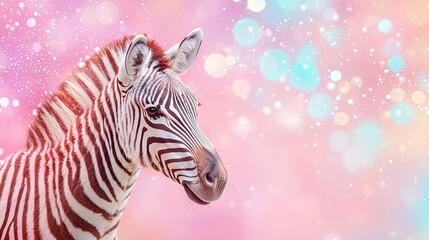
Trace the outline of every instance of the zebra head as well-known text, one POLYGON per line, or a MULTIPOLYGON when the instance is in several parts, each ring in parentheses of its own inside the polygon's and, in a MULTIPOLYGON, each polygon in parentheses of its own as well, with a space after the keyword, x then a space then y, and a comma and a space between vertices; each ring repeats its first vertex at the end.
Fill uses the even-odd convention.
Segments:
POLYGON ((117 80, 125 106, 123 112, 123 127, 127 135, 123 139, 128 144, 125 148, 129 153, 130 158, 145 166, 150 166, 182 185, 190 199, 199 204, 207 204, 219 198, 223 192, 227 179, 227 173, 215 149, 212 144, 200 129, 197 119, 197 110, 199 103, 196 98, 180 80, 179 75, 187 71, 195 59, 202 40, 202 32, 199 28, 185 37, 183 41, 165 52, 152 40, 142 35, 136 36, 129 45, 118 72, 117 80))

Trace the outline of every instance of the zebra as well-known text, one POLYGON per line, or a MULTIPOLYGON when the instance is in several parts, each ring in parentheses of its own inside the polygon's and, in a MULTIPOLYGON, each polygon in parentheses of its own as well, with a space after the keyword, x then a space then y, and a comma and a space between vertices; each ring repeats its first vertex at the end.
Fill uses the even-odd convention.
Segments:
POLYGON ((228 174, 213 145, 199 128, 197 111, 199 103, 196 97, 182 82, 179 76, 189 69, 199 51, 203 36, 201 29, 195 29, 184 38, 182 42, 165 51, 146 34, 128 35, 99 49, 78 69, 68 76, 48 99, 38 107, 37 115, 29 128, 26 146, 23 150, 11 155, 0 162, 0 239, 115 239, 119 223, 140 169, 147 166, 154 169, 182 185, 189 198, 196 203, 204 205, 219 199, 226 185, 228 174))

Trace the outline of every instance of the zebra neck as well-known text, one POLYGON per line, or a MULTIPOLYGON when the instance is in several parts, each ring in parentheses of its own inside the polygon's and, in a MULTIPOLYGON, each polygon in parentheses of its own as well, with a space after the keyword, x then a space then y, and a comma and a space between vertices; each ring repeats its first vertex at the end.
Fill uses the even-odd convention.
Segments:
POLYGON ((138 175, 139 167, 128 158, 124 150, 123 143, 119 134, 118 116, 120 101, 115 91, 111 91, 114 87, 114 80, 103 91, 103 93, 95 100, 94 105, 87 110, 77 121, 75 125, 69 131, 66 139, 61 146, 63 153, 71 153, 68 158, 70 163, 74 186, 70 186, 71 194, 79 204, 84 204, 85 208, 73 208, 83 211, 76 216, 88 215, 89 218, 81 218, 85 221, 90 221, 88 227, 96 238, 103 238, 107 234, 114 234, 131 192, 134 183, 138 175))

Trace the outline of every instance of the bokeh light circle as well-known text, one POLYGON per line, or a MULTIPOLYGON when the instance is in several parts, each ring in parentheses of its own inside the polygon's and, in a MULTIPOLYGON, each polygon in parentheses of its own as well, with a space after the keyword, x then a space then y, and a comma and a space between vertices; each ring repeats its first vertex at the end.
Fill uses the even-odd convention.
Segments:
POLYGON ((12 106, 14 107, 18 107, 20 104, 19 100, 15 99, 12 101, 12 106))
POLYGON ((244 99, 246 99, 249 94, 251 90, 251 86, 249 82, 245 79, 238 79, 234 81, 232 85, 232 90, 233 94, 244 99))
POLYGON ((308 61, 302 61, 304 62, 299 62, 294 65, 291 71, 290 81, 292 86, 297 89, 305 92, 309 92, 314 90, 317 89, 320 83, 320 79, 318 70, 316 64, 313 63, 308 61))
POLYGON ((390 108, 389 113, 392 120, 396 123, 400 125, 404 125, 410 123, 413 117, 413 110, 411 106, 409 104, 405 103, 396 103, 390 108))
POLYGON ((393 102, 400 102, 404 101, 405 97, 405 93, 403 89, 396 87, 392 89, 391 90, 389 94, 390 98, 393 102))
POLYGON ((330 73, 330 77, 332 81, 336 82, 340 80, 341 80, 342 75, 340 71, 336 70, 335 70, 330 73))
POLYGON ((299 8, 301 4, 301 0, 277 0, 277 3, 279 7, 285 10, 289 11, 294 10, 299 8))
POLYGON ((404 67, 405 63, 403 59, 399 56, 393 56, 393 57, 389 59, 388 64, 389 69, 393 72, 397 73, 401 72, 404 67))
POLYGON ((260 58, 259 63, 260 70, 264 77, 270 80, 277 81, 283 79, 290 70, 290 59, 288 55, 282 51, 277 49, 272 49, 265 52, 260 58))
POLYGON ((247 2, 247 6, 250 11, 255 12, 260 12, 265 8, 266 4, 265 0, 248 0, 247 2))
POLYGON ((212 53, 206 58, 204 64, 204 68, 208 75, 215 78, 220 78, 222 77, 226 74, 228 66, 226 64, 225 58, 222 54, 218 53, 212 53))
POLYGON ((429 73, 423 72, 421 73, 419 73, 417 77, 417 87, 421 90, 425 92, 429 92, 429 73))
POLYGON ((334 121, 336 125, 343 126, 348 124, 350 120, 350 119, 347 113, 343 112, 339 112, 334 115, 334 121))
POLYGON ((234 26, 233 31, 234 38, 236 42, 243 46, 249 47, 254 45, 259 41, 261 34, 261 30, 259 25, 257 21, 252 18, 246 17, 237 21, 234 26))
POLYGON ((26 23, 28 27, 32 28, 36 26, 36 20, 33 18, 29 18, 26 23))
POLYGON ((313 118, 318 120, 322 120, 325 119, 330 116, 333 111, 333 107, 334 107, 332 99, 329 94, 323 93, 316 93, 312 95, 308 101, 307 109, 307 113, 313 118))
POLYGON ((225 56, 225 61, 226 65, 231 66, 235 64, 237 60, 236 59, 234 56, 227 56, 226 58, 225 56))
POLYGON ((393 26, 390 20, 384 19, 380 21, 379 21, 377 25, 377 28, 379 32, 386 34, 390 32, 392 30, 393 26))
POLYGON ((0 107, 5 107, 9 106, 9 99, 6 97, 1 97, 0 100, 0 107))
POLYGON ((338 85, 338 89, 341 93, 346 94, 350 92, 351 90, 351 84, 348 82, 340 82, 338 85))
POLYGON ((412 93, 412 99, 415 104, 423 104, 426 100, 426 96, 423 91, 417 90, 412 93))

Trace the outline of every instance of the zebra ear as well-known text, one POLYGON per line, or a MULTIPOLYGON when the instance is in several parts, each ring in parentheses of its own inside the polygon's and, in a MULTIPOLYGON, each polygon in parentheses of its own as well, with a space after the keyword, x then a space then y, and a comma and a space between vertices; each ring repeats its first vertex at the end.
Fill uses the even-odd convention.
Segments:
POLYGON ((179 44, 174 46, 166 52, 166 55, 170 57, 171 61, 171 69, 178 74, 182 74, 188 70, 194 61, 199 50, 202 40, 203 34, 201 29, 197 28, 186 36, 184 40, 179 44))
POLYGON ((142 73, 142 69, 146 66, 150 57, 150 50, 147 44, 147 38, 142 35, 137 35, 132 41, 129 46, 122 61, 121 65, 118 72, 118 79, 122 86, 126 87, 133 83, 134 80, 142 73))

